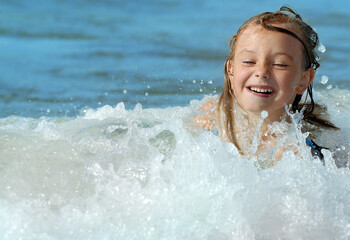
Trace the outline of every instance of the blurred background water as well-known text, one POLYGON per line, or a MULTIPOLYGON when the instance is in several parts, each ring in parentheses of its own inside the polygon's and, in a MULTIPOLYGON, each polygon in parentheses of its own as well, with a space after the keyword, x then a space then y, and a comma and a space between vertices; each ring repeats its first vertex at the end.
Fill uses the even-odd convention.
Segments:
MULTIPOLYGON (((141 103, 144 108, 152 107, 187 106, 192 99, 199 99, 208 94, 218 94, 223 88, 223 65, 228 52, 227 41, 246 19, 260 12, 277 10, 284 2, 268 0, 235 1, 227 0, 216 1, 202 0, 187 1, 183 0, 137 0, 133 1, 119 0, 103 0, 99 1, 85 0, 41 0, 34 2, 22 0, 0 2, 0 88, 0 117, 15 115, 32 117, 45 116, 76 116, 84 107, 96 108, 107 104, 113 106, 120 102, 124 102, 127 108, 133 108, 136 103, 141 103)), ((326 47, 326 51, 321 57, 321 65, 315 79, 315 89, 322 89, 334 87, 349 89, 350 63, 350 3, 325 0, 297 1, 289 1, 289 5, 301 14, 308 23, 316 29, 319 34, 321 43, 326 47), (327 75, 329 82, 320 84, 322 75, 327 75)))

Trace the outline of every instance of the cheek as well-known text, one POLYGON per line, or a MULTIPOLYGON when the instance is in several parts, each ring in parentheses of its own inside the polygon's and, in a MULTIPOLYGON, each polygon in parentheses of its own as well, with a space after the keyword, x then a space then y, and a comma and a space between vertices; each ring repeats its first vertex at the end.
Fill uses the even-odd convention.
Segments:
POLYGON ((299 82, 299 76, 297 76, 294 74, 285 74, 281 76, 277 79, 280 79, 280 83, 279 84, 281 88, 285 89, 289 89, 294 92, 297 87, 299 82))
POLYGON ((241 82, 241 78, 239 76, 235 75, 235 78, 234 76, 231 82, 231 88, 235 91, 233 92, 238 93, 243 87, 244 86, 242 80, 241 82))
POLYGON ((245 81, 246 82, 249 78, 249 72, 242 68, 238 68, 240 67, 236 68, 235 67, 234 75, 231 79, 231 87, 236 90, 238 90, 244 88, 245 81))

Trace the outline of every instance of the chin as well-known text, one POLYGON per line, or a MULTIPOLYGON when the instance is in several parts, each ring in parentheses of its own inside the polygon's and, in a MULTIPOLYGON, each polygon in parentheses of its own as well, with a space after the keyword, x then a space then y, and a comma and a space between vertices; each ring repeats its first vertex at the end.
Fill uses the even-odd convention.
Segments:
POLYGON ((262 107, 252 106, 245 107, 243 106, 245 110, 251 113, 258 114, 262 112, 262 111, 266 111, 269 112, 269 109, 265 107, 266 108, 262 107))

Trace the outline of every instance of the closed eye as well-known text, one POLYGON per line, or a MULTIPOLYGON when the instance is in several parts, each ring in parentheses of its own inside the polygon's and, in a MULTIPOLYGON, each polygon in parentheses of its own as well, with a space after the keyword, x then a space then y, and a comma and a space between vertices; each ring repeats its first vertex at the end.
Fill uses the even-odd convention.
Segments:
POLYGON ((252 65, 256 63, 253 61, 247 60, 245 60, 241 62, 245 65, 252 65))
POLYGON ((289 66, 286 64, 280 63, 276 63, 274 64, 273 65, 273 66, 281 68, 285 68, 289 66))

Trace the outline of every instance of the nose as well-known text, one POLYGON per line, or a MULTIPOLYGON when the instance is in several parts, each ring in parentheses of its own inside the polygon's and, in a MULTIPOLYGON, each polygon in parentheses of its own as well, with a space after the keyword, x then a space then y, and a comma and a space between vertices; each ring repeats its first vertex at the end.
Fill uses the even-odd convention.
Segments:
POLYGON ((255 73, 255 77, 263 79, 269 79, 270 77, 270 73, 268 69, 268 66, 267 68, 264 64, 263 66, 258 66, 255 73))

